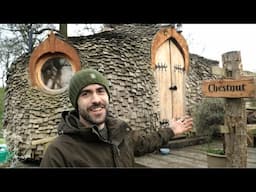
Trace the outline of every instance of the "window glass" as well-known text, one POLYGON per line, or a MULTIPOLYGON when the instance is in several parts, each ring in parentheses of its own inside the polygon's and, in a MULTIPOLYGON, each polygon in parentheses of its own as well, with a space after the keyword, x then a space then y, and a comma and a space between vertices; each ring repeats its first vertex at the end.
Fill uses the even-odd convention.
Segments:
POLYGON ((67 59, 62 57, 53 57, 55 58, 51 58, 44 63, 41 69, 41 78, 45 86, 49 89, 54 90, 58 90, 67 87, 72 76, 72 70, 71 65, 67 59))

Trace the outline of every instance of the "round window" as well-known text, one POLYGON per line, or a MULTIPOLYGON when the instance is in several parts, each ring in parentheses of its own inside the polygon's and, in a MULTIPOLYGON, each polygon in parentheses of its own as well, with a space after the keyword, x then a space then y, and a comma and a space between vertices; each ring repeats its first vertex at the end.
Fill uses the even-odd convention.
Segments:
POLYGON ((43 64, 41 68, 41 75, 40 73, 42 83, 43 83, 45 88, 48 90, 56 92, 58 92, 66 89, 73 74, 72 68, 70 63, 66 58, 62 57, 54 57, 49 59, 44 63, 43 64))

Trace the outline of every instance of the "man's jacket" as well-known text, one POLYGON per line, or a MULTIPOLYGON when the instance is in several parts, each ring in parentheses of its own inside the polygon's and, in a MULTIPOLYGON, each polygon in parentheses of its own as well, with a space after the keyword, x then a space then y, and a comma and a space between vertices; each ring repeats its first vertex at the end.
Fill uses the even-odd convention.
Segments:
POLYGON ((51 143, 48 147, 41 162, 40 167, 134 167, 134 155, 142 155, 149 152, 153 152, 171 139, 174 135, 172 129, 166 128, 156 132, 146 133, 145 131, 139 130, 134 131, 129 127, 127 123, 119 119, 107 117, 106 122, 106 126, 108 134, 108 139, 106 140, 100 135, 96 126, 86 127, 79 122, 78 115, 75 111, 66 111, 62 113, 62 120, 58 128, 58 132, 59 136, 54 140, 51 143))

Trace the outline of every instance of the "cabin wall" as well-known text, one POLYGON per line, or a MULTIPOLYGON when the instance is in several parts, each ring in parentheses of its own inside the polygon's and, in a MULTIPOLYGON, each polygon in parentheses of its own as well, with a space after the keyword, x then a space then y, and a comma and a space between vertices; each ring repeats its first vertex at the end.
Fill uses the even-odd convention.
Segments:
POLYGON ((57 126, 60 121, 61 111, 70 109, 71 105, 69 101, 67 91, 61 94, 55 95, 50 95, 43 92, 32 86, 29 77, 28 65, 29 61, 29 55, 26 56, 17 60, 16 63, 13 63, 11 68, 8 72, 6 84, 7 83, 5 95, 3 128, 7 144, 11 151, 15 151, 20 159, 29 159, 38 160, 42 154, 44 149, 43 146, 32 145, 32 141, 57 135, 57 126))
POLYGON ((103 46, 102 40, 92 39, 83 42, 83 47, 81 48, 80 44, 74 44, 80 55, 82 68, 92 68, 96 69, 105 75, 107 79, 111 82, 110 91, 110 115, 114 117, 118 117, 128 122, 128 123, 132 129, 146 129, 149 131, 159 128, 158 118, 159 120, 159 113, 157 95, 156 84, 153 76, 153 72, 150 65, 150 50, 148 44, 149 41, 142 41, 141 38, 135 38, 131 36, 114 37, 110 37, 106 34, 107 43, 103 46), (121 47, 117 47, 117 45, 122 45, 121 47), (130 46, 130 44, 134 44, 134 46, 130 46))

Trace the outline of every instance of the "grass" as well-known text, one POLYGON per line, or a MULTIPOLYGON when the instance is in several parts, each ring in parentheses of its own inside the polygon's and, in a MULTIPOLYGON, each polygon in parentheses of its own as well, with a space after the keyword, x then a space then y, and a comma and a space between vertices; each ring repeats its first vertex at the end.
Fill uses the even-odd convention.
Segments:
POLYGON ((5 144, 5 139, 4 138, 0 138, 0 144, 5 144))
POLYGON ((224 150, 222 149, 216 149, 210 148, 206 151, 209 153, 210 153, 221 155, 225 155, 224 150))

